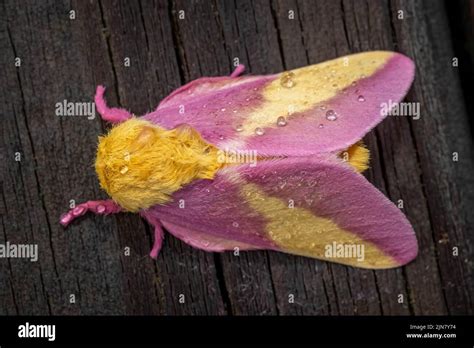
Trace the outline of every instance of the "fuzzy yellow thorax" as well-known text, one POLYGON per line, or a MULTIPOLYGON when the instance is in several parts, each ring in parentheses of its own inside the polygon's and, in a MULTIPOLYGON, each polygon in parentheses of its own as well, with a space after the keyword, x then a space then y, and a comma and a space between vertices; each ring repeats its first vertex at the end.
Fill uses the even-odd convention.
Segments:
POLYGON ((112 128, 106 136, 99 138, 99 142, 95 167, 102 188, 121 206, 126 210, 133 212, 158 204, 168 203, 171 194, 196 179, 212 179, 217 171, 222 166, 217 159, 217 148, 205 142, 197 131, 188 125, 181 125, 171 130, 167 130, 144 120, 133 118, 112 128))

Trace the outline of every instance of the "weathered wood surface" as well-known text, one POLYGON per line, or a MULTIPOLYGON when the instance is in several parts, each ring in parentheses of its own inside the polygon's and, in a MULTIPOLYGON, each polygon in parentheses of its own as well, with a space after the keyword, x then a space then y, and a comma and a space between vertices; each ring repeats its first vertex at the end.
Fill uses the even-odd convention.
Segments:
POLYGON ((132 314, 335 315, 472 314, 474 310, 473 247, 473 162, 471 136, 458 68, 452 67, 454 52, 445 4, 439 1, 249 1, 32 1, 8 0, 0 3, 2 67, 1 83, 2 155, 1 243, 38 243, 41 254, 37 263, 22 259, 0 259, 0 314, 132 314), (404 199, 404 211, 415 228, 421 250, 417 260, 403 268, 380 271, 363 270, 274 252, 260 252, 213 254, 195 250, 168 235, 157 262, 146 256, 152 244, 152 231, 138 216, 127 214, 105 217, 88 215, 65 231, 57 222, 72 198, 78 202, 107 197, 100 191, 93 167, 97 137, 107 128, 99 119, 54 116, 57 101, 92 101, 96 84, 106 84, 109 104, 125 107, 139 115, 155 107, 169 92, 186 82, 202 76, 229 75, 235 56, 247 67, 247 73, 266 74, 324 61, 341 55, 375 49, 398 50, 415 59, 417 76, 407 100, 421 102, 421 118, 390 117, 365 139, 373 155, 367 178, 394 201, 404 199), (453 152, 459 152, 459 162, 452 162, 453 152), (123 249, 130 246, 132 255, 124 256, 123 249), (21 57, 21 67, 15 67, 15 57, 21 57), (71 293, 76 295, 76 304, 69 303, 71 293), (179 303, 179 294, 185 294, 185 304, 179 303), (21 153, 21 162, 15 161, 15 152, 21 153), (295 19, 288 19, 288 11, 294 11, 295 19), (453 247, 459 248, 459 256, 453 256, 453 247), (128 56, 132 66, 123 66, 128 56), (68 18, 72 9, 77 19, 68 18), (405 19, 396 17, 401 9, 405 19), (186 19, 178 19, 182 9, 186 19), (287 301, 292 293, 296 302, 287 301))

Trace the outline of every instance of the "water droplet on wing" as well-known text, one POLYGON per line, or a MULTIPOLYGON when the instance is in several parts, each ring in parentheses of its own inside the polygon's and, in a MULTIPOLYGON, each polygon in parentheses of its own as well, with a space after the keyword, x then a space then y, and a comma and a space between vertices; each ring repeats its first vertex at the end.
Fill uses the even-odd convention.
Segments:
POLYGON ((255 133, 258 135, 262 135, 264 134, 264 130, 262 128, 258 127, 255 129, 255 133))
POLYGON ((281 127, 286 125, 287 123, 286 119, 284 118, 286 117, 281 116, 279 118, 278 116, 277 122, 277 126, 281 127))
POLYGON ((280 83, 283 87, 288 88, 292 88, 295 84, 294 78, 295 74, 292 72, 286 72, 284 73, 283 73, 280 79, 280 83))

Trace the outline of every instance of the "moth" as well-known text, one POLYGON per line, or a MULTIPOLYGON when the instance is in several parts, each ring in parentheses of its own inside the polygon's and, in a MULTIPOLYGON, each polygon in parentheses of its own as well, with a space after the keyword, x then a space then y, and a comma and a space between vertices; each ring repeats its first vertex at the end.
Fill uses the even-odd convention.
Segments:
POLYGON ((164 99, 155 110, 137 118, 125 109, 108 107, 104 99, 105 88, 98 85, 95 98, 96 108, 103 119, 114 124, 108 134, 99 138, 95 167, 101 186, 112 199, 81 203, 60 218, 63 226, 89 211, 98 214, 137 212, 154 227, 154 244, 150 254, 155 259, 161 249, 165 229, 175 237, 196 248, 211 252, 256 250, 267 249, 335 262, 357 267, 376 269, 397 267, 406 264, 416 257, 418 249, 416 237, 408 220, 393 203, 365 179, 361 173, 368 168, 369 151, 361 141, 362 137, 386 117, 390 110, 381 105, 400 103, 414 79, 414 63, 402 54, 384 51, 374 51, 351 55, 277 74, 261 76, 240 76, 245 68, 240 64, 229 77, 206 77, 195 80, 177 89, 164 99))

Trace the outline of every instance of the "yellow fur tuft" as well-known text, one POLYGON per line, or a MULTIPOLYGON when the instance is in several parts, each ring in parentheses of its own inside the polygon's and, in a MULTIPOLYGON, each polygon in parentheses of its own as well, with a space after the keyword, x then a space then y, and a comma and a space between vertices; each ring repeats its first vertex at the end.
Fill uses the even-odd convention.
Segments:
POLYGON ((171 194, 196 179, 212 179, 217 171, 222 166, 217 159, 217 149, 203 140, 198 132, 188 125, 181 125, 171 130, 167 130, 144 120, 133 118, 111 129, 105 137, 99 137, 99 142, 95 167, 102 188, 121 206, 126 210, 133 212, 155 205, 169 202, 171 194))
POLYGON ((360 173, 364 171, 369 168, 369 164, 368 166, 370 155, 370 151, 366 148, 364 142, 360 141, 355 144, 351 146, 345 151, 340 154, 340 157, 345 161, 349 163, 356 171, 360 173))

